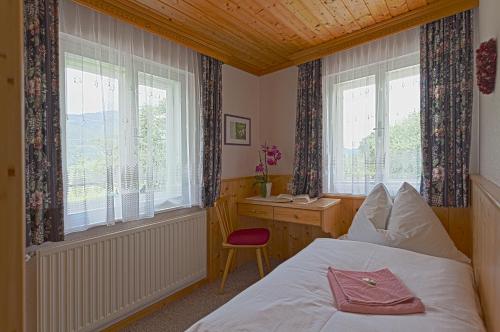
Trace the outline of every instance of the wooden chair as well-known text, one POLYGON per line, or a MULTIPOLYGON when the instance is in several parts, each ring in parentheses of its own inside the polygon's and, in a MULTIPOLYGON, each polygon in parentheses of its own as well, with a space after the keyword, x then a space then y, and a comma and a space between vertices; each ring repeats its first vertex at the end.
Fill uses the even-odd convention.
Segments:
POLYGON ((235 251, 239 248, 252 248, 256 249, 257 263, 260 277, 263 278, 264 274, 262 263, 262 256, 261 252, 263 252, 267 269, 270 270, 270 265, 266 246, 268 244, 270 237, 270 231, 266 228, 258 228, 234 229, 230 214, 227 197, 221 197, 215 202, 215 206, 223 239, 222 248, 229 248, 229 251, 220 288, 221 293, 223 290, 235 251))

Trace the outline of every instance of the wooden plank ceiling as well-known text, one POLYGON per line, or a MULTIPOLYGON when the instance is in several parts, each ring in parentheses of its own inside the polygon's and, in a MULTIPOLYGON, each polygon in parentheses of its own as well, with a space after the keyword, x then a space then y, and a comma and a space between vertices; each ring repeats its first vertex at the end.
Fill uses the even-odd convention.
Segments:
POLYGON ((228 64, 257 75, 263 75, 292 65, 306 62, 378 38, 469 9, 476 7, 480 0, 77 0, 78 2, 136 25, 219 59, 228 64))

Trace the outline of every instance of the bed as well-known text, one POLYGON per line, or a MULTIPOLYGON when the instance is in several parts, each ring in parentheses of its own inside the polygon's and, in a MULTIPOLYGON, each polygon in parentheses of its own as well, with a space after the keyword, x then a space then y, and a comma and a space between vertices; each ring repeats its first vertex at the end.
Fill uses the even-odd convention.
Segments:
POLYGON ((295 256, 284 262, 267 276, 238 295, 226 304, 193 325, 188 331, 375 331, 445 331, 464 332, 485 331, 481 316, 479 303, 474 287, 472 267, 467 264, 444 258, 435 257, 406 250, 362 242, 330 239, 317 239, 295 256), (402 280, 411 291, 423 301, 427 311, 423 314, 391 316, 354 314, 337 311, 333 299, 326 275, 328 266, 334 266, 338 269, 371 271, 387 267, 402 280))

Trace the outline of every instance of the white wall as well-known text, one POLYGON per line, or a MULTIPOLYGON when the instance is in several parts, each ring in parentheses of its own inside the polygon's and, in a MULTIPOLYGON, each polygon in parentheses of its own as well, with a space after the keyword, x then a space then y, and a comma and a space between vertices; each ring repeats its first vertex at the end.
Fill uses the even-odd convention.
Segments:
MULTIPOLYGON (((491 94, 487 95, 480 94, 479 105, 479 144, 480 148, 479 157, 479 162, 480 174, 500 186, 500 66, 497 62, 496 90, 491 94)), ((479 10, 479 38, 481 42, 487 40, 492 37, 496 37, 498 42, 500 42, 500 21, 498 17, 500 10, 500 0, 481 0, 479 10)))
POLYGON ((258 160, 258 150, 260 143, 260 100, 259 77, 253 75, 224 64, 222 71, 223 78, 222 103, 222 108, 223 114, 231 114, 251 118, 251 146, 241 146, 223 145, 222 152, 222 179, 249 176, 254 175, 255 166, 258 160))
POLYGON ((222 158, 222 179, 255 175, 255 166, 258 161, 258 152, 260 145, 265 143, 277 145, 282 152, 283 158, 277 166, 270 169, 271 174, 291 174, 293 166, 295 130, 296 99, 297 81, 297 67, 295 66, 261 77, 255 76, 224 64, 223 69, 223 113, 237 115, 251 118, 252 136, 252 146, 239 146, 223 145, 222 158))
POLYGON ((279 164, 271 169, 271 174, 291 174, 293 169, 294 153, 295 128, 297 97, 297 78, 298 70, 296 66, 293 66, 280 71, 260 77, 260 99, 261 115, 260 136, 262 141, 271 144, 277 145, 281 150, 283 154, 283 158, 279 164))

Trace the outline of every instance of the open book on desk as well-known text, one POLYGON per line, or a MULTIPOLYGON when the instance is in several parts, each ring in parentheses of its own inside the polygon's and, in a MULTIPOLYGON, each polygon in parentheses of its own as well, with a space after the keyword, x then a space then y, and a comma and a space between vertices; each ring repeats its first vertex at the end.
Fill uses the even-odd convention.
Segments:
POLYGON ((295 196, 288 194, 279 194, 281 195, 266 197, 256 196, 245 198, 248 200, 260 201, 264 202, 277 203, 287 203, 304 204, 308 204, 314 202, 318 200, 318 198, 310 198, 309 195, 299 195, 295 196))
POLYGON ((308 204, 314 202, 318 200, 318 198, 310 198, 309 195, 305 194, 299 195, 294 196, 289 194, 281 194, 277 196, 277 199, 284 201, 291 202, 299 204, 308 204))

